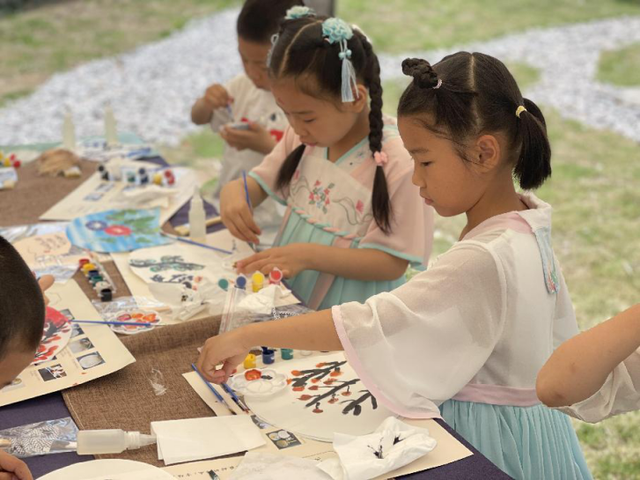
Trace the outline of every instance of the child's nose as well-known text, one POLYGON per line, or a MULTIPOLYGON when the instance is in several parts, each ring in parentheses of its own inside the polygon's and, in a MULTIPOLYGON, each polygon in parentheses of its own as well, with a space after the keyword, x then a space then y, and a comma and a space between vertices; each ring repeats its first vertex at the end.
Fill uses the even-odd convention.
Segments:
POLYGON ((415 186, 419 187, 423 187, 425 186, 425 182, 424 181, 418 173, 416 168, 414 168, 414 171, 412 177, 412 182, 415 186))

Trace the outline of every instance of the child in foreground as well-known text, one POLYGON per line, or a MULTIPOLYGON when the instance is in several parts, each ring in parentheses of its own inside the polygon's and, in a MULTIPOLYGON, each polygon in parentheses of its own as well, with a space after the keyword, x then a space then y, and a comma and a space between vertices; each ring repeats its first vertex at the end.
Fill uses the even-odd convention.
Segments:
MULTIPOLYGON (((45 315, 45 299, 42 292, 54 282, 51 276, 40 278, 40 285, 18 253, 5 238, 0 237, 0 306, 0 389, 10 384, 33 361, 36 349, 42 337, 45 315)), ((25 463, 0 449, 0 480, 32 480, 33 478, 25 463)))
POLYGON ((465 214, 467 221, 458 241, 427 270, 391 292, 377 294, 363 303, 352 302, 299 317, 253 324, 207 340, 197 366, 210 381, 224 382, 253 345, 311 350, 343 350, 352 367, 377 400, 396 414, 411 418, 441 417, 503 471, 517 479, 567 480, 592 478, 567 415, 543 406, 535 395, 536 375, 556 346, 578 333, 570 296, 550 243, 551 207, 530 192, 518 194, 513 183, 514 176, 524 191, 537 188, 551 175, 551 153, 543 114, 533 102, 522 97, 516 82, 502 62, 485 54, 461 52, 446 57, 434 66, 423 60, 406 59, 402 71, 414 78, 400 99, 398 127, 405 146, 414 159, 413 181, 423 201, 445 217, 465 214))

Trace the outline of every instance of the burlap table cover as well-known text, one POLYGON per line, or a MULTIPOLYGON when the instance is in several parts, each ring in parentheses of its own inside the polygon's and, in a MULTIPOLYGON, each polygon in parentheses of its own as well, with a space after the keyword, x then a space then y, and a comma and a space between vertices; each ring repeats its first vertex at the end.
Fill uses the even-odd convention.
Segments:
MULTIPOLYGON (((203 345, 205 340, 219 331, 220 315, 183 324, 156 328, 152 331, 130 336, 120 336, 121 340, 135 358, 136 362, 115 373, 63 392, 63 398, 73 418, 80 429, 105 429, 118 428, 128 431, 150 432, 150 422, 155 421, 205 417, 214 416, 212 412, 181 375, 191 370, 191 363, 196 361, 198 354, 197 348, 203 345), (156 395, 150 381, 154 369, 162 373, 166 394, 156 395)), ((96 458, 121 458, 139 461, 158 466, 165 466, 158 458, 156 445, 114 455, 100 455, 96 458)))
POLYGON ((38 175, 36 161, 26 164, 17 169, 18 181, 14 189, 6 190, 0 190, 0 226, 9 226, 39 223, 39 216, 41 215, 85 181, 88 177, 96 171, 98 163, 90 161, 82 160, 80 163, 81 177, 77 178, 51 177, 38 175))

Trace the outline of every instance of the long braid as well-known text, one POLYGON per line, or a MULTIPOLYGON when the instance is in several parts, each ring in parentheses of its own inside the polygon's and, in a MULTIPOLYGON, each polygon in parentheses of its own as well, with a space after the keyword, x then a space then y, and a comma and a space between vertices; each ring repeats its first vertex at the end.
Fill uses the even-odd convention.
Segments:
MULTIPOLYGON (((383 98, 383 91, 380 79, 380 68, 379 63, 370 43, 362 33, 358 31, 357 35, 365 51, 367 64, 364 77, 365 83, 369 90, 370 102, 369 125, 370 129, 369 138, 369 143, 372 154, 382 151, 382 143, 384 122, 382 114, 383 98)), ((382 167, 377 167, 375 172, 372 196, 372 207, 375 221, 381 230, 387 234, 391 232, 392 205, 389 197, 386 177, 382 167)))

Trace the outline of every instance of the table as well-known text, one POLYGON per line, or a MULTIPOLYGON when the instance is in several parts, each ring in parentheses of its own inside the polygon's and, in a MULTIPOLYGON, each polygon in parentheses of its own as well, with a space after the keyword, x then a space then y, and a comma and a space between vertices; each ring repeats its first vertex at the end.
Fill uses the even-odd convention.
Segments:
MULTIPOLYGON (((474 455, 448 465, 422 472, 418 472, 400 478, 413 480, 476 479, 480 480, 493 479, 506 479, 511 478, 499 469, 461 437, 442 420, 435 420, 444 428, 474 453, 474 455)), ((31 423, 70 416, 70 413, 63 400, 61 393, 55 393, 49 395, 0 408, 0 429, 8 428, 31 423)), ((25 459, 35 478, 70 464, 94 459, 90 456, 79 456, 74 453, 62 453, 25 459)), ((18 172, 20 177, 18 183, 24 195, 24 190, 29 190, 31 183, 41 181, 39 177, 33 175, 28 170, 36 165, 28 165, 23 168, 27 175, 22 175, 22 171, 18 172)), ((22 212, 24 218, 30 222, 35 222, 38 216, 44 212, 42 203, 35 203, 31 210, 22 212)), ((188 205, 184 205, 169 221, 174 226, 186 223, 188 216, 188 205)), ((68 191, 68 180, 63 178, 53 178, 49 180, 58 185, 59 197, 56 201, 63 197, 68 191)), ((0 202, 10 201, 15 192, 9 191, 0 191, 0 202)), ((164 165, 168 164, 160 156, 142 159, 164 165)), ((206 206, 208 216, 217 214, 213 205, 206 206)), ((209 232, 224 228, 220 225, 209 227, 209 232)), ((88 164, 84 166, 95 169, 95 165, 88 164)), ((0 217, 0 225, 4 224, 0 217)))

